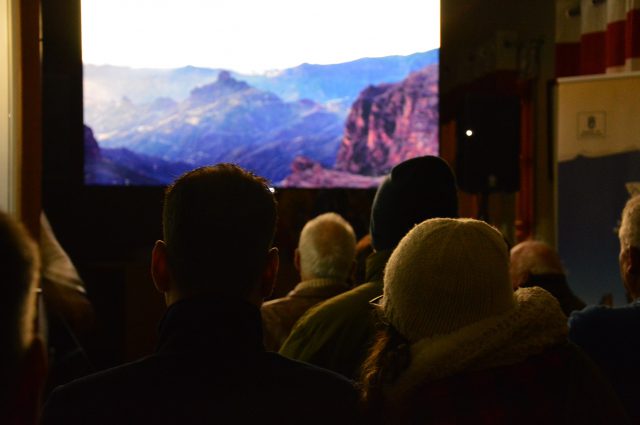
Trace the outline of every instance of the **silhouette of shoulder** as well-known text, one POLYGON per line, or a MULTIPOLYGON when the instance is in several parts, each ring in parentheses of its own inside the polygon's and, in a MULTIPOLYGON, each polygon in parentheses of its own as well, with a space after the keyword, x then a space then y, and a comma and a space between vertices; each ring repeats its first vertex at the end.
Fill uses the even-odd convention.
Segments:
POLYGON ((301 360, 353 377, 357 375, 357 370, 374 332, 373 314, 369 301, 382 293, 381 282, 368 282, 353 289, 330 299, 311 309, 297 322, 291 334, 281 348, 280 353, 290 358, 301 360))
POLYGON ((165 424, 192 424, 225 421, 240 423, 259 421, 267 423, 357 423, 357 393, 352 383, 338 374, 301 362, 285 358, 275 353, 264 352, 252 358, 238 359, 211 359, 211 367, 204 366, 200 359, 177 359, 172 356, 153 355, 143 359, 79 379, 54 390, 45 407, 42 424, 140 424, 144 423, 165 424))

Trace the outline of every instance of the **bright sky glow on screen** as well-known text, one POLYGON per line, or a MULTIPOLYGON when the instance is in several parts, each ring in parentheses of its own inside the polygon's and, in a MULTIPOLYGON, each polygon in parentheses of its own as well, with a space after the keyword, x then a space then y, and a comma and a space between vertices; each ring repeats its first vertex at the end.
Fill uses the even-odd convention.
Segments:
POLYGON ((440 0, 326 0, 313 2, 306 0, 82 0, 83 60, 86 64, 127 66, 139 68, 175 68, 189 65, 214 68, 222 68, 245 73, 255 73, 297 66, 304 62, 316 64, 334 64, 362 58, 412 54, 438 48, 440 44, 440 0))

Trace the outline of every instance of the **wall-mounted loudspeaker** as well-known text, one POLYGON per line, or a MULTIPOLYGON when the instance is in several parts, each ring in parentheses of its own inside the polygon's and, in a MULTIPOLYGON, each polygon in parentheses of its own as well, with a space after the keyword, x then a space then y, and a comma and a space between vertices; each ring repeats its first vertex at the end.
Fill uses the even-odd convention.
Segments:
POLYGON ((465 97, 456 122, 457 140, 456 172, 459 186, 463 191, 473 193, 504 192, 514 192, 519 190, 520 118, 520 99, 516 96, 508 96, 477 94, 470 94, 465 97))

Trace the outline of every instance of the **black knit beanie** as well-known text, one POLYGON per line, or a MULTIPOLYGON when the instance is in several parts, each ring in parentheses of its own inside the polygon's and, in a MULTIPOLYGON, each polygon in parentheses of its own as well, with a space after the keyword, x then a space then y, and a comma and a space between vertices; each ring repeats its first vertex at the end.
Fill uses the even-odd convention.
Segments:
POLYGON ((389 175, 380 186, 373 201, 370 226, 373 247, 377 251, 394 248, 398 243, 413 226, 427 219, 434 218, 456 218, 458 209, 457 192, 455 177, 450 167, 443 159, 433 156, 424 156, 405 161, 394 167, 389 175))

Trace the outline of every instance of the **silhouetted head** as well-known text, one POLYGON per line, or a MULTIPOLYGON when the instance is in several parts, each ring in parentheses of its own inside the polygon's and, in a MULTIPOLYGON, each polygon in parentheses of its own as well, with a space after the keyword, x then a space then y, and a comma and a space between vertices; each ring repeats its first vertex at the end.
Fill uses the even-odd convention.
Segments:
POLYGON ((619 264, 623 281, 628 294, 633 299, 640 298, 640 196, 636 195, 628 200, 622 212, 621 224, 619 230, 620 249, 619 258, 619 264))
POLYGON ((457 188, 454 174, 448 164, 442 158, 431 156, 424 156, 405 161, 393 168, 390 174, 383 182, 379 188, 374 199, 372 207, 370 230, 374 249, 378 251, 388 249, 393 249, 409 230, 415 225, 427 219, 434 218, 455 218, 458 214, 457 188))
POLYGON ((298 247, 296 251, 296 264, 303 280, 318 278, 334 279, 346 282, 353 269, 354 265, 356 241, 354 232, 351 225, 339 215, 335 213, 326 213, 316 217, 305 224, 301 232, 298 247))
POLYGON ((0 415, 3 423, 36 423, 39 409, 39 399, 46 372, 43 345, 37 334, 37 287, 39 276, 39 255, 36 246, 22 225, 10 218, 7 214, 0 212, 0 282, 2 286, 0 300, 0 377, 0 415))
POLYGON ((154 250, 154 280, 161 291, 169 295, 168 303, 189 295, 206 292, 232 297, 256 300, 254 293, 257 285, 264 280, 265 268, 269 268, 268 279, 275 278, 277 267, 277 250, 272 249, 276 223, 276 201, 265 180, 231 164, 219 164, 214 166, 198 168, 181 176, 166 190, 163 214, 163 225, 164 241, 158 241, 154 250), (173 295, 167 292, 166 279, 172 280, 173 295), (168 275, 161 266, 168 264, 168 275))
POLYGON ((510 276, 514 290, 521 286, 527 286, 530 276, 541 275, 564 275, 565 273, 561 260, 557 252, 550 246, 544 242, 532 240, 528 240, 520 243, 513 247, 510 252, 510 276))

